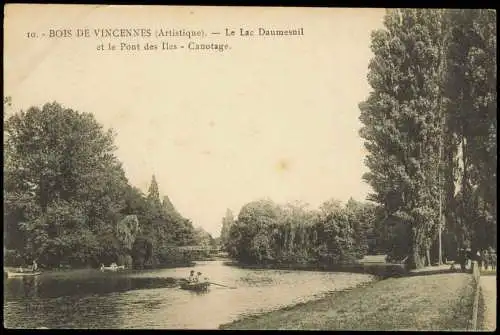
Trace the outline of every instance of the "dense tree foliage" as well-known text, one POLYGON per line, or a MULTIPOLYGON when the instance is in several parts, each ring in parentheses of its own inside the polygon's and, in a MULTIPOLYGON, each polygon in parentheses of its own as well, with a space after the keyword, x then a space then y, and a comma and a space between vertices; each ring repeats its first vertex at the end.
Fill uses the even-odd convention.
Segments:
POLYGON ((385 18, 385 30, 374 31, 372 39, 372 50, 375 56, 370 64, 369 82, 373 88, 368 99, 360 105, 361 113, 360 119, 366 125, 361 131, 361 136, 366 139, 366 147, 369 152, 366 162, 371 171, 364 176, 375 192, 370 198, 385 207, 388 216, 397 224, 411 225, 411 229, 407 229, 408 248, 404 253, 411 256, 412 264, 420 267, 436 233, 439 191, 437 180, 439 165, 439 139, 441 135, 441 120, 438 76, 440 48, 442 41, 440 30, 441 11, 433 10, 397 10, 389 12, 385 18))
POLYGON ((450 199, 453 186, 451 182, 453 178, 458 185, 457 195, 449 205, 449 215, 455 218, 458 244, 470 243, 473 248, 478 249, 489 247, 496 247, 496 203, 497 117, 496 89, 497 85, 496 72, 496 12, 492 10, 451 10, 447 13, 450 24, 446 69, 443 85, 446 99, 447 132, 450 139, 447 148, 451 153, 446 165, 450 176, 450 199))
MULTIPOLYGON (((231 257, 244 263, 261 265, 268 264, 307 265, 314 264, 333 265, 347 263, 362 257, 367 252, 369 235, 374 223, 373 218, 375 206, 361 203, 350 200, 346 206, 342 206, 339 202, 331 201, 324 203, 319 210, 309 210, 305 204, 299 202, 286 204, 282 206, 266 199, 248 203, 241 208, 237 219, 230 226, 225 246, 231 257)), ((223 222, 232 216, 227 214, 223 222)))
POLYGON ((496 244, 496 12, 491 10, 468 10, 400 9, 387 11, 384 21, 385 29, 373 32, 372 39, 373 58, 370 64, 369 80, 372 90, 367 100, 360 104, 362 127, 361 133, 369 153, 366 163, 370 170, 364 177, 375 191, 369 198, 379 204, 383 213, 380 217, 392 242, 388 251, 393 259, 408 259, 410 266, 419 267, 431 263, 431 251, 436 249, 436 244, 443 222, 446 255, 451 255, 456 247, 471 244, 473 249, 483 249, 496 244))
MULTIPOLYGON (((454 257, 458 247, 470 247, 474 251, 496 246, 497 203, 496 198, 497 125, 496 114, 496 12, 492 10, 389 9, 384 18, 384 28, 373 32, 371 46, 374 55, 369 65, 368 81, 372 89, 366 100, 359 104, 363 126, 360 132, 368 152, 366 164, 370 171, 362 177, 374 189, 364 204, 351 199, 344 205, 335 200, 327 201, 317 210, 310 210, 304 203, 276 204, 270 200, 253 201, 243 206, 236 218, 229 209, 222 221, 220 244, 234 259, 250 264, 340 264, 353 261, 368 253, 387 252, 390 260, 407 261, 412 268, 427 265, 443 257, 454 257)), ((195 229, 190 221, 177 212, 168 196, 161 197, 157 181, 154 175, 146 195, 130 185, 116 156, 113 132, 102 128, 91 114, 78 112, 53 103, 15 113, 11 111, 11 101, 7 97, 4 102, 4 251, 8 262, 13 264, 38 259, 42 265, 55 266, 66 263, 79 266, 113 262, 142 267, 188 261, 192 255, 176 251, 175 247, 190 245, 214 246, 217 242, 202 229, 195 229)))
POLYGON ((252 263, 292 263, 325 262, 340 263, 354 259, 367 252, 387 252, 389 261, 404 261, 414 268, 442 261, 444 257, 455 257, 458 247, 470 247, 474 251, 496 246, 496 149, 496 11, 490 10, 389 9, 384 18, 384 29, 373 31, 371 48, 374 56, 369 65, 368 81, 372 89, 367 99, 360 104, 362 127, 360 132, 368 152, 366 164, 370 171, 362 177, 375 191, 367 198, 377 205, 361 204, 351 200, 343 207, 336 201, 325 202, 317 212, 308 211, 300 204, 279 206, 269 201, 252 202, 243 207, 236 222, 228 215, 224 218, 221 241, 232 257, 252 263))
POLYGON ((196 235, 192 222, 180 216, 166 196, 164 203, 160 202, 158 185, 154 176, 147 197, 139 190, 130 186, 120 163, 114 154, 114 133, 110 130, 105 131, 90 113, 82 113, 63 107, 57 103, 49 103, 40 108, 36 107, 6 116, 4 123, 4 246, 6 253, 6 262, 15 265, 37 259, 41 265, 52 267, 65 264, 73 266, 95 266, 101 263, 117 262, 121 264, 141 266, 170 263, 170 259, 162 254, 164 246, 196 244, 196 235))

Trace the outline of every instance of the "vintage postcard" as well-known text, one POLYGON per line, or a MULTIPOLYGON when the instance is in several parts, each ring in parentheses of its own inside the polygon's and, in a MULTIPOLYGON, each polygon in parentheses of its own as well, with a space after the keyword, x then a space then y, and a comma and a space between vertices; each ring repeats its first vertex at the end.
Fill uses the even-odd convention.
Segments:
POLYGON ((4 259, 4 327, 30 329, 178 329, 351 330, 496 330, 497 201, 496 196, 497 143, 496 10, 487 9, 420 9, 158 6, 10 4, 4 6, 4 259))

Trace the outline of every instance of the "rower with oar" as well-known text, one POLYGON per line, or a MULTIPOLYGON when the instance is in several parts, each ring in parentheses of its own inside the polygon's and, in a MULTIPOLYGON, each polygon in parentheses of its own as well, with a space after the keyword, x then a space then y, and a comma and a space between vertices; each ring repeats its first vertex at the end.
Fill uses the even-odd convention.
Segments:
POLYGON ((191 269, 190 274, 187 280, 190 283, 194 283, 195 281, 195 272, 196 271, 192 270, 191 269))
POLYGON ((208 283, 214 285, 232 289, 236 289, 236 287, 233 287, 225 285, 212 282, 210 282, 208 277, 204 277, 202 282, 200 279, 202 275, 202 273, 201 272, 197 272, 197 273, 193 270, 191 270, 190 273, 189 277, 186 279, 180 279, 181 282, 186 282, 194 284, 197 283, 208 283), (196 277, 195 274, 195 272, 196 273, 196 277))
MULTIPOLYGON (((202 272, 197 272, 197 277, 195 278, 195 282, 202 282, 201 278, 202 276, 202 272)), ((206 276, 204 279, 204 282, 208 282, 208 278, 206 276)))
MULTIPOLYGON (((224 287, 232 289, 234 289, 237 287, 232 287, 225 285, 220 284, 212 282, 210 282, 208 277, 204 277, 204 281, 203 282, 218 286, 224 287)), ((202 273, 200 272, 198 272, 197 275, 196 282, 201 282, 200 278, 201 278, 202 273)))
POLYGON ((216 283, 212 282, 209 283, 213 285, 229 288, 232 289, 236 289, 236 287, 233 287, 229 286, 216 283))

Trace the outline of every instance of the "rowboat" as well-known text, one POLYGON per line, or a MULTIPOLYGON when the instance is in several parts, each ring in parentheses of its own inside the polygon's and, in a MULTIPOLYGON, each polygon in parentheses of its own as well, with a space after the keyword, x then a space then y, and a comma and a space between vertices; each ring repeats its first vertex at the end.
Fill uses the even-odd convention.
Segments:
POLYGON ((31 271, 27 272, 15 272, 7 271, 7 277, 10 278, 14 277, 31 276, 37 276, 41 274, 41 272, 35 272, 31 271))
POLYGON ((123 265, 118 266, 116 263, 112 263, 111 266, 107 267, 105 267, 102 263, 100 270, 103 271, 111 271, 124 270, 125 268, 125 266, 123 265))
POLYGON ((187 282, 181 282, 180 287, 180 288, 184 290, 199 291, 206 291, 210 285, 210 283, 208 282, 191 283, 187 282))

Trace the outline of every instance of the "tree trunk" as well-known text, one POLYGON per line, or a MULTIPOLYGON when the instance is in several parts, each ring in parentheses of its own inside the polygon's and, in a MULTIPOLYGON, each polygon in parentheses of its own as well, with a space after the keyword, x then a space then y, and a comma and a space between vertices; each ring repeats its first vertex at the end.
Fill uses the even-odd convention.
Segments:
POLYGON ((455 181, 456 169, 454 160, 457 154, 457 145, 449 119, 446 123, 444 142, 443 152, 445 156, 444 160, 444 195, 443 222, 447 232, 451 232, 455 238, 455 244, 448 244, 445 247, 445 255, 455 254, 457 250, 458 239, 457 236, 459 233, 456 220, 455 185, 455 181))
POLYGON ((413 248, 411 257, 412 257, 409 265, 410 267, 410 269, 417 269, 422 267, 420 261, 419 249, 418 246, 414 245, 413 248))
MULTIPOLYGON (((439 242, 438 259, 438 265, 442 265, 442 261, 443 257, 442 252, 442 228, 441 221, 438 228, 439 242)), ((440 216, 440 220, 442 218, 441 214, 440 216)))
POLYGON ((423 267, 422 260, 421 251, 421 247, 418 242, 418 237, 417 233, 416 228, 412 228, 411 244, 411 251, 410 255, 409 264, 410 269, 418 269, 423 267))
POLYGON ((426 246, 426 254, 427 262, 427 266, 431 266, 430 248, 429 246, 426 246))

